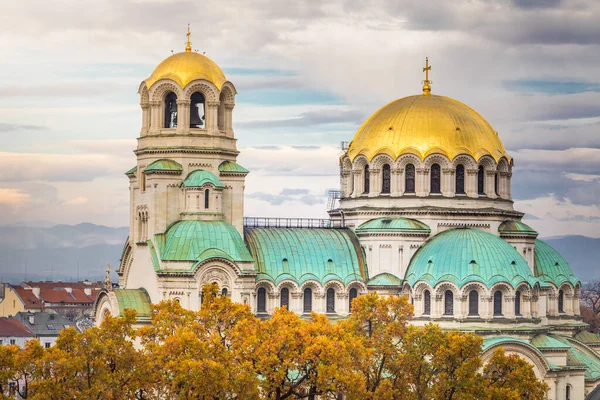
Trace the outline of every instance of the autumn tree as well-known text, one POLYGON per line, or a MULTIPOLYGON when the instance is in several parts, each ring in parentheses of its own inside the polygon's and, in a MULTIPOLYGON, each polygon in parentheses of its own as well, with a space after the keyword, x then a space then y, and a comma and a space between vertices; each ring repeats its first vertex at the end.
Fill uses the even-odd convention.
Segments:
POLYGON ((506 354, 503 348, 499 347, 494 352, 488 363, 485 365, 483 373, 484 383, 483 399, 488 400, 519 400, 523 399, 532 400, 542 400, 546 398, 546 394, 549 389, 547 384, 537 379, 530 364, 516 354, 506 354))
POLYGON ((593 332, 600 332, 600 281, 594 281, 586 284, 581 290, 581 295, 580 299, 581 303, 581 313, 585 322, 589 324, 589 330, 593 332))

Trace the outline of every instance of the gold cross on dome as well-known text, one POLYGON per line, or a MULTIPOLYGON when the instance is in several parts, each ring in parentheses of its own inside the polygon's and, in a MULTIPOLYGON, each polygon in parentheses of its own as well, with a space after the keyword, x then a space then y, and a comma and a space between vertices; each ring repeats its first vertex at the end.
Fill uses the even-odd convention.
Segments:
POLYGON ((428 76, 429 69, 430 71, 432 67, 428 65, 428 57, 426 57, 426 67, 423 68, 423 72, 426 72, 426 79, 427 83, 429 81, 428 76))
POLYGON ((423 87, 423 94, 425 95, 429 95, 431 91, 431 85, 430 87, 431 82, 428 77, 428 72, 433 68, 429 65, 428 61, 428 57, 426 57, 426 66, 423 68, 423 72, 427 73, 426 74, 426 78, 423 82, 424 86, 423 87))
POLYGON ((190 35, 191 36, 190 26, 188 23, 188 30, 186 34, 187 38, 186 49, 185 47, 186 52, 191 52, 192 48, 191 47, 190 35))

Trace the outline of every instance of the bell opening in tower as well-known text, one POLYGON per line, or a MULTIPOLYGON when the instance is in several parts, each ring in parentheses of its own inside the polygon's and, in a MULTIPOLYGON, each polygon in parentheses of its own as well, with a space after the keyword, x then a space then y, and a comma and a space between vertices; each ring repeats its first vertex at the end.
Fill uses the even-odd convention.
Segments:
POLYGON ((190 114, 190 128, 197 128, 202 129, 206 128, 205 113, 205 98, 203 94, 199 92, 194 92, 191 97, 190 114))
POLYGON ((165 98, 165 111, 164 128, 177 128, 177 96, 174 92, 169 92, 165 98))

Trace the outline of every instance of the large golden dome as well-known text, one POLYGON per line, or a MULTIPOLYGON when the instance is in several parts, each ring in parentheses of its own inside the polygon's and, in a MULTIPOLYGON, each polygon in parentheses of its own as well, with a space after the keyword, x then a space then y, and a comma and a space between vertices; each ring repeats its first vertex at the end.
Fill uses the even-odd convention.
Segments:
POLYGON ((357 131, 347 153, 351 160, 362 154, 370 160, 377 154, 387 154, 394 159, 405 153, 412 153, 423 159, 434 152, 446 155, 451 160, 458 155, 465 154, 473 156, 476 160, 485 155, 491 155, 496 161, 505 156, 510 162, 510 157, 506 152, 498 135, 487 121, 473 109, 462 103, 448 97, 433 95, 427 93, 398 99, 384 106, 368 118, 357 131))
POLYGON ((223 85, 227 80, 223 72, 217 64, 205 55, 190 51, 186 51, 172 55, 161 62, 155 69, 149 78, 145 80, 146 86, 149 88, 156 82, 161 79, 171 79, 178 83, 181 87, 185 87, 189 82, 199 79, 203 79, 212 83, 220 90, 223 85))

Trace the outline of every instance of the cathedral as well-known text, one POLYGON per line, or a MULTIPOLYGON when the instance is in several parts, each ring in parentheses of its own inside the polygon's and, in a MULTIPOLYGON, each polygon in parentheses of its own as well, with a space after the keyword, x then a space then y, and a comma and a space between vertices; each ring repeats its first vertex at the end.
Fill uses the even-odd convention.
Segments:
POLYGON ((237 163, 238 152, 232 123, 237 91, 217 64, 204 55, 193 51, 189 39, 185 51, 166 57, 140 85, 141 129, 136 150, 137 164, 126 173, 130 190, 130 231, 118 269, 119 289, 106 288, 94 303, 97 324, 109 313, 118 317, 126 307, 138 310, 138 324, 148 323, 151 304, 173 298, 189 309, 198 310, 202 303, 201 288, 208 283, 217 283, 221 294, 248 305, 257 315, 266 317, 282 305, 299 314, 325 313, 332 319, 348 316, 353 298, 369 292, 393 296, 406 295, 414 306, 413 324, 438 323, 442 328, 476 332, 484 338, 483 359, 489 358, 496 346, 520 355, 533 365, 536 375, 550 386, 549 398, 558 400, 594 398, 600 394, 600 337, 585 331, 579 309, 581 284, 564 259, 522 220, 524 214, 512 208, 511 179, 515 160, 507 153, 497 132, 480 114, 462 102, 432 93, 428 63, 422 93, 396 100, 375 111, 361 126, 340 156, 340 189, 331 205, 328 220, 311 220, 244 218, 244 181, 250 171, 237 163))

